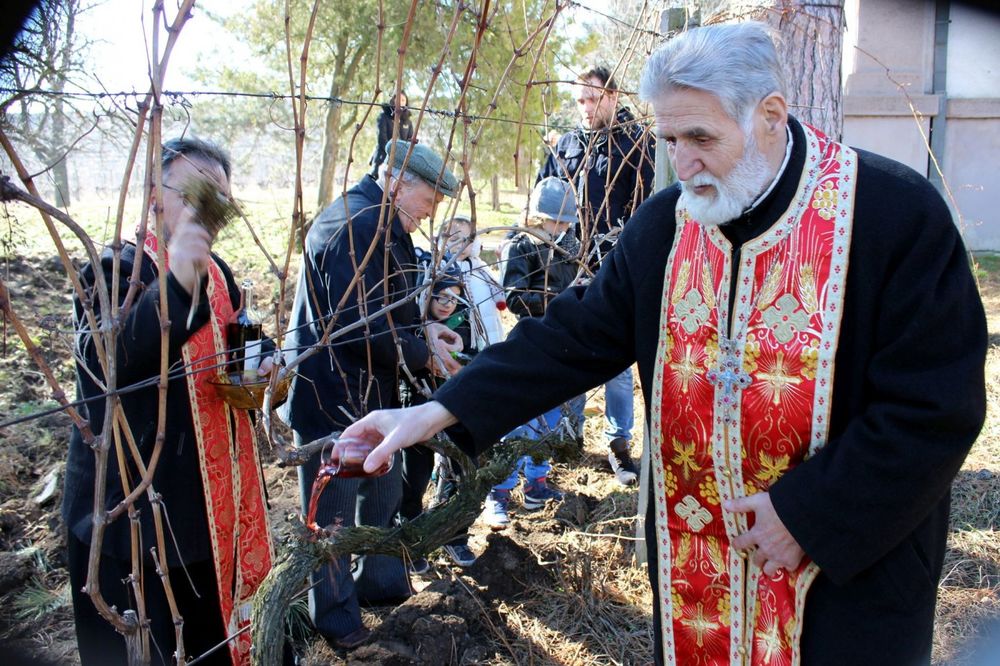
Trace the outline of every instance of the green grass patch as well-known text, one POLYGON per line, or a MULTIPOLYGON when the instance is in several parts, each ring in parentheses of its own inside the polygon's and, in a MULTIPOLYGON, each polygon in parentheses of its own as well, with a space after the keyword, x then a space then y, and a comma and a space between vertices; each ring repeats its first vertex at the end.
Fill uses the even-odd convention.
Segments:
POLYGON ((55 589, 49 589, 37 581, 30 581, 20 593, 16 595, 13 601, 14 613, 19 620, 26 621, 37 621, 62 608, 69 608, 72 600, 68 583, 62 585, 55 589))
POLYGON ((978 278, 982 279, 987 278, 1000 279, 1000 254, 996 253, 974 253, 973 257, 974 263, 974 269, 978 278))

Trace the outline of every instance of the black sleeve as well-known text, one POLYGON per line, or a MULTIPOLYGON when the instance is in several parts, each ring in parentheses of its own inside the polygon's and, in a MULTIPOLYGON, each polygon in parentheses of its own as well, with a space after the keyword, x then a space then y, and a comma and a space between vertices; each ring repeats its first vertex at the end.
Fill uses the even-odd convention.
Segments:
MULTIPOLYGON (((323 249, 315 256, 313 265, 317 267, 313 277, 323 285, 326 298, 325 313, 336 313, 338 327, 345 327, 371 315, 385 305, 385 237, 374 233, 376 225, 365 222, 347 223, 351 228, 350 239, 346 227, 323 249), (354 278, 356 262, 360 262, 374 243, 376 247, 358 284, 348 291, 344 305, 339 310, 337 305, 354 278), (359 291, 364 295, 359 300, 359 291)), ((431 354, 425 342, 408 329, 391 325, 389 316, 383 314, 370 320, 363 326, 341 339, 354 354, 363 358, 369 354, 374 363, 384 368, 394 368, 402 359, 412 371, 425 367, 431 354)))
POLYGON ((834 405, 857 402, 856 411, 817 454, 779 479, 770 491, 777 514, 804 550, 835 582, 844 583, 876 562, 909 535, 944 497, 982 425, 985 412, 984 366, 987 341, 984 313, 965 250, 946 205, 925 180, 915 181, 909 189, 887 187, 860 170, 844 315, 834 388, 841 370, 860 374, 849 386, 864 386, 857 395, 835 394, 834 405), (871 353, 843 353, 868 344, 871 353), (872 325, 864 325, 865 312, 874 312, 872 325))
POLYGON ((545 310, 546 296, 544 292, 544 275, 539 275, 545 270, 539 260, 538 251, 534 244, 523 238, 518 238, 512 245, 506 265, 503 280, 507 303, 512 313, 520 317, 542 316, 545 310))
MULTIPOLYGON (((134 261, 141 259, 144 263, 141 273, 139 291, 121 323, 116 349, 117 387, 121 388, 158 374, 160 370, 160 336, 161 324, 159 312, 161 293, 153 262, 132 246, 126 246, 122 253, 117 282, 119 305, 123 303, 127 294, 134 261)), ((211 317, 206 288, 207 277, 201 282, 199 304, 189 329, 187 322, 192 298, 169 271, 166 278, 166 297, 169 322, 169 362, 172 366, 181 359, 181 346, 211 317)), ((74 296, 75 323, 78 333, 78 345, 79 353, 89 369, 98 377, 104 376, 92 335, 91 323, 86 313, 86 305, 74 296)), ((81 283, 92 304, 99 326, 104 326, 104 317, 100 307, 100 300, 95 292, 98 287, 93 266, 87 263, 80 273, 81 283)), ((102 258, 101 267, 110 299, 113 274, 113 256, 108 252, 102 258)))

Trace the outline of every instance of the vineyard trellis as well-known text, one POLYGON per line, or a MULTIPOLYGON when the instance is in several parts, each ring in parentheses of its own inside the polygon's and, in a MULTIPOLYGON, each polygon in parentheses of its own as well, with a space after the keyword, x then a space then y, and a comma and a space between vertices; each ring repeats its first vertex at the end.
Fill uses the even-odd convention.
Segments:
MULTIPOLYGON (((226 360, 198 358, 187 364, 168 364, 168 332, 161 335, 159 376, 119 386, 116 357, 121 324, 137 298, 141 260, 134 265, 125 294, 119 292, 121 252, 129 237, 125 220, 136 162, 141 160, 143 174, 141 212, 133 241, 141 248, 147 234, 163 235, 162 206, 150 205, 151 191, 162 191, 161 151, 165 110, 188 107, 192 98, 254 98, 282 106, 291 116, 293 190, 283 255, 272 255, 248 214, 240 218, 278 285, 271 323, 279 349, 288 330, 289 278, 294 276, 293 259, 301 250, 309 218, 303 187, 307 140, 315 130, 311 113, 318 104, 356 106, 359 116, 348 136, 342 193, 362 172, 355 169, 357 146, 371 130, 371 116, 386 92, 397 95, 407 82, 423 84, 411 99, 416 136, 430 117, 435 119, 441 151, 457 166, 462 194, 433 218, 426 235, 434 238, 436 220, 446 219, 467 205, 474 230, 479 234, 525 231, 520 227, 500 225, 477 228, 477 194, 474 182, 478 160, 493 150, 485 138, 492 124, 515 127, 511 154, 504 156, 516 183, 521 181, 525 150, 535 139, 525 128, 569 130, 570 124, 537 116, 528 106, 546 90, 575 81, 557 74, 546 47, 562 17, 571 8, 600 15, 628 33, 610 70, 625 73, 667 35, 656 28, 660 8, 645 0, 632 23, 576 0, 539 0, 520 40, 504 21, 505 3, 498 0, 446 3, 409 0, 398 43, 385 44, 387 7, 378 0, 373 16, 375 81, 367 98, 313 94, 309 76, 310 56, 321 2, 317 0, 302 14, 294 14, 291 1, 283 4, 287 92, 235 90, 175 91, 162 87, 168 65, 197 2, 181 0, 173 13, 159 0, 150 8, 150 87, 146 93, 0 87, 0 96, 87 100, 97 105, 96 117, 125 117, 133 130, 118 191, 111 236, 103 242, 87 231, 86 226, 43 197, 37 182, 45 170, 30 170, 6 122, 0 124, 0 143, 21 185, 5 174, 0 182, 0 201, 24 203, 39 213, 77 299, 86 306, 84 326, 92 335, 101 373, 93 378, 101 387, 107 405, 100 433, 94 432, 80 409, 84 402, 71 400, 16 307, 7 285, 0 277, 0 310, 48 384, 59 411, 66 412, 94 452, 98 473, 87 591, 103 617, 126 638, 131 664, 148 663, 151 651, 142 601, 141 553, 135 548, 132 555, 136 611, 119 611, 105 603, 97 583, 105 525, 128 518, 137 531, 134 503, 141 495, 149 499, 158 540, 153 549, 157 576, 174 610, 178 664, 188 659, 182 635, 183 619, 175 610, 166 560, 168 536, 154 479, 164 443, 168 383, 198 369, 223 367, 226 360), (140 455, 120 401, 128 393, 155 385, 160 392, 155 444, 149 456, 140 455), (434 37, 437 55, 421 78, 408 74, 408 55, 420 11, 446 19, 434 37), (142 470, 142 478, 126 491, 125 499, 108 512, 104 508, 105 471, 112 456, 129 460, 142 470), (509 42, 509 57, 486 88, 479 76, 479 50, 484 38, 501 33, 509 42), (113 253, 113 277, 108 285, 99 270, 92 293, 81 283, 67 237, 80 245, 89 264, 101 265, 102 245, 113 253), (294 40, 292 20, 304 22, 304 37, 294 40), (465 58, 453 59, 457 40, 469 47, 465 58), (513 98, 512 115, 497 113, 513 98), (396 89, 387 92, 380 85, 389 77, 396 89), (431 102, 445 97, 452 103, 449 109, 431 102)), ((556 433, 540 442, 514 440, 461 486, 458 496, 405 526, 390 530, 361 527, 332 531, 321 537, 301 526, 254 602, 254 663, 267 664, 280 662, 283 611, 302 587, 302 578, 318 564, 344 553, 372 552, 423 555, 475 520, 483 496, 521 453, 566 452, 565 438, 556 433)), ((344 337, 412 299, 422 298, 430 282, 405 298, 370 311, 362 302, 354 325, 337 326, 345 310, 346 294, 322 327, 320 343, 307 349, 296 349, 285 370, 292 373, 304 360, 342 343, 344 337)), ((329 444, 337 433, 298 449, 284 439, 274 425, 271 402, 279 378, 276 374, 265 394, 261 429, 282 465, 297 465, 329 444)), ((156 258, 160 289, 166 290, 165 254, 162 242, 156 258)), ((588 275, 592 238, 577 260, 581 279, 588 275)), ((838 34, 840 5, 834 3, 824 20, 838 34)), ((434 273, 448 269, 437 245, 432 244, 434 273)), ((445 440, 435 445, 455 458, 463 455, 445 440)), ((371 251, 357 263, 359 277, 372 255, 371 251)), ((841 110, 836 104, 830 122, 839 125, 841 110)), ((389 210, 387 188, 382 197, 383 218, 389 210)), ((159 304, 161 321, 169 320, 165 302, 159 304)), ((649 132, 649 117, 639 114, 639 122, 649 132)), ((14 425, 23 419, 9 419, 2 426, 14 425)), ((44 409, 24 418, 45 416, 44 409)))
MULTIPOLYGON (((71 401, 15 309, 6 284, 0 282, 0 302, 4 315, 47 380, 60 409, 69 415, 96 457, 95 505, 86 590, 101 615, 125 637, 130 663, 149 663, 151 648, 141 590, 144 585, 161 584, 169 602, 175 627, 176 663, 186 662, 182 618, 174 601, 166 557, 169 535, 154 479, 163 451, 168 383, 205 366, 221 368, 226 359, 195 359, 187 365, 170 364, 166 327, 161 334, 159 375, 134 384, 119 385, 116 355, 122 323, 137 300, 141 252, 121 293, 120 267, 123 244, 130 241, 125 221, 135 162, 143 162, 142 209, 133 241, 141 248, 148 233, 163 238, 163 208, 159 202, 151 206, 151 191, 163 191, 162 150, 165 109, 198 95, 267 97, 272 104, 287 104, 292 120, 295 176, 285 251, 276 257, 269 253, 247 215, 241 217, 278 285, 273 328, 279 349, 287 327, 288 280, 308 222, 303 190, 304 145, 310 129, 310 104, 358 105, 362 115, 349 136, 344 191, 351 180, 355 146, 383 92, 380 86, 382 67, 393 69, 397 92, 407 77, 407 54, 421 0, 410 1, 394 62, 383 62, 386 7, 379 1, 376 11, 375 85, 368 100, 310 95, 309 60, 320 2, 312 2, 301 41, 293 42, 292 2, 284 5, 287 90, 285 94, 233 91, 178 93, 165 90, 162 83, 171 57, 195 6, 195 0, 183 0, 171 15, 164 2, 153 3, 150 25, 150 88, 145 94, 5 87, 4 96, 88 100, 97 105, 97 117, 125 114, 134 129, 119 189, 112 234, 102 244, 70 215, 45 201, 36 181, 45 170, 33 173, 24 163, 6 122, 0 129, 0 141, 22 187, 4 174, 0 194, 5 202, 21 202, 38 210, 78 300, 84 307, 82 329, 87 332, 100 367, 91 377, 102 391, 106 406, 99 432, 91 429, 81 401, 71 401), (114 608, 105 603, 98 581, 105 527, 113 521, 129 519, 133 536, 131 585, 138 603, 135 611, 114 608), (153 450, 143 456, 122 408, 122 398, 131 392, 154 385, 158 388, 159 401, 153 450), (148 498, 156 530, 156 544, 148 544, 155 560, 158 583, 143 579, 135 502, 141 496, 148 498), (103 245, 114 255, 110 282, 97 270, 92 291, 81 282, 65 238, 67 232, 82 246, 88 263, 100 266, 103 245), (106 476, 109 460, 127 460, 141 471, 141 478, 131 485, 123 478, 125 498, 108 511, 105 507, 106 476)), ((541 63, 558 18, 575 2, 537 2, 538 14, 525 26, 520 40, 504 22, 505 3, 485 0, 478 4, 455 2, 434 63, 413 108, 416 136, 427 117, 437 116, 446 130, 442 151, 456 162, 474 230, 477 224, 476 197, 471 179, 489 122, 516 125, 513 160, 515 173, 524 128, 553 126, 529 117, 527 105, 534 89, 547 88, 559 82, 541 63), (509 59, 482 96, 478 49, 490 32, 502 30, 511 41, 509 59), (471 28, 471 49, 449 86, 456 89, 451 110, 428 105, 447 66, 456 34, 471 28), (514 118, 497 115, 501 98, 516 98, 514 118), (471 91, 484 98, 476 108, 471 91)), ((454 499, 402 530, 390 533, 361 527, 336 531, 320 548, 314 538, 302 538, 301 544, 313 543, 313 564, 318 552, 362 552, 369 549, 423 553, 475 518, 482 497, 499 476, 488 464, 454 499)), ((401 300, 370 312, 361 302, 356 325, 337 327, 346 297, 324 323, 320 344, 297 353, 284 369, 290 373, 309 356, 322 352, 351 331, 403 304, 401 300)), ((265 436, 282 464, 300 464, 310 453, 328 444, 328 437, 299 450, 284 441, 273 426, 270 404, 278 373, 274 373, 262 410, 265 436)), ((255 662, 276 663, 273 626, 280 628, 282 615, 269 603, 267 613, 257 613, 255 662)), ((652 11, 644 6, 617 67, 641 51, 638 35, 657 36, 645 28, 652 11)), ((491 465, 499 470, 521 452, 551 444, 514 441, 491 465)), ((165 249, 161 242, 155 257, 160 290, 166 293, 165 249)), ((358 262, 357 275, 362 273, 374 247, 358 262)), ((276 581, 277 587, 301 585, 294 578, 276 581)), ((165 298, 160 303, 160 320, 169 321, 165 298)), ((83 370, 87 366, 78 349, 74 354, 83 370)), ((302 552, 302 546, 289 548, 290 557, 302 552)), ((383 194, 383 225, 386 212, 387 189, 383 194)), ((586 256, 576 259, 586 271, 586 256)), ((419 299, 423 289, 406 297, 419 299)), ((441 269, 438 255, 432 265, 441 269)))

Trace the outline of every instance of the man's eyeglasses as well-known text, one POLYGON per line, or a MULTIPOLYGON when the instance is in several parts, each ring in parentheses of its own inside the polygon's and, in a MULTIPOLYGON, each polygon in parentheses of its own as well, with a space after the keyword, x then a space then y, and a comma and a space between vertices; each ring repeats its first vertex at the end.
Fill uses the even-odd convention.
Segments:
MULTIPOLYGON (((169 185, 167 183, 163 183, 163 189, 174 192, 180 196, 184 203, 190 206, 194 206, 194 201, 191 196, 186 190, 169 185)), ((231 200, 221 191, 217 189, 216 195, 222 203, 227 203, 231 200)))
POLYGON ((171 191, 177 193, 182 199, 185 203, 189 204, 191 203, 190 198, 187 193, 183 190, 179 188, 163 183, 163 189, 171 191))

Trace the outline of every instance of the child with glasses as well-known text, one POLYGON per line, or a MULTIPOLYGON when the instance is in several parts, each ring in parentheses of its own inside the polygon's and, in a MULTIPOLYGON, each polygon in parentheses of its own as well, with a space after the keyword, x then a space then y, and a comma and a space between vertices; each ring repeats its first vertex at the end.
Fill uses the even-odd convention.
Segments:
MULTIPOLYGON (((462 279, 458 271, 453 267, 434 278, 423 304, 426 321, 444 324, 462 338, 464 351, 457 358, 464 365, 476 352, 473 343, 471 308, 463 287, 462 279)), ((404 451, 402 472, 403 492, 398 517, 401 522, 412 520, 422 513, 424 493, 430 481, 437 456, 439 468, 447 468, 439 473, 439 482, 446 476, 450 482, 447 488, 440 487, 435 505, 454 493, 454 478, 457 467, 424 446, 415 446, 404 451)), ((441 380, 435 378, 425 369, 408 381, 401 382, 400 393, 404 407, 423 403, 441 380)), ((468 566, 475 562, 476 556, 468 547, 468 533, 460 535, 444 546, 445 552, 458 566, 468 566)), ((411 559, 409 566, 412 573, 421 574, 429 570, 429 563, 424 557, 411 559)))

